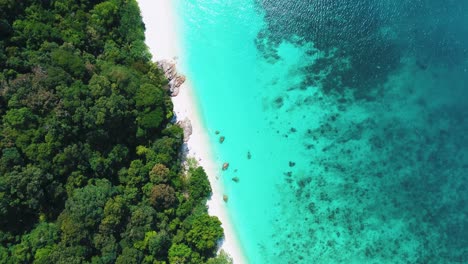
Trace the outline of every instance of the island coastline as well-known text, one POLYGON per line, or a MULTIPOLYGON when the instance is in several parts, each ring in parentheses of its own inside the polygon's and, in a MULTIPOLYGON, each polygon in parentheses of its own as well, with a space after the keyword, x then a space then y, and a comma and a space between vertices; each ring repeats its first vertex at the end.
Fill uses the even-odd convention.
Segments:
MULTIPOLYGON (((178 94, 172 97, 173 104, 177 122, 186 122, 187 119, 191 128, 191 134, 184 147, 188 158, 194 158, 205 170, 208 176, 212 189, 212 197, 207 203, 209 214, 218 217, 222 223, 224 231, 224 239, 219 250, 223 250, 231 256, 235 264, 239 264, 246 263, 245 257, 242 253, 241 247, 228 214, 225 202, 223 199, 224 195, 222 183, 219 179, 221 169, 221 165, 217 164, 212 153, 207 129, 204 125, 198 106, 195 92, 188 76, 185 81, 179 88, 178 94)), ((152 0, 138 0, 142 17, 146 30, 145 35, 146 39, 146 43, 153 57, 153 61, 158 62, 164 61, 177 64, 179 58, 182 55, 178 30, 177 20, 175 16, 175 3, 170 0, 150 1, 152 0)))

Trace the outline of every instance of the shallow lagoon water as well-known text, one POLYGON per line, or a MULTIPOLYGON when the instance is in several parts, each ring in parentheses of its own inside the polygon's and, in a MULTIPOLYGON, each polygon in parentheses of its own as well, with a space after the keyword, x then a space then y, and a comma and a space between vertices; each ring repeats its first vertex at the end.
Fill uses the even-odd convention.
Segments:
POLYGON ((220 170, 220 179, 229 198, 227 206, 244 251, 250 263, 468 263, 468 36, 468 4, 454 1, 330 1, 177 0, 184 54, 181 62, 183 70, 190 76, 220 170), (221 171, 223 161, 231 164, 227 171, 221 171), (225 142, 219 143, 219 136, 225 136, 225 142))

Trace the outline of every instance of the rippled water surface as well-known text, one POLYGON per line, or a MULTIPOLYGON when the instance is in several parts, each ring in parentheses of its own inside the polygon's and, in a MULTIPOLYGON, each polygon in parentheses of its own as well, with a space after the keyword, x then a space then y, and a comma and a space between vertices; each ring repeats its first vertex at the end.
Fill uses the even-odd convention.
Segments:
POLYGON ((219 176, 229 197, 227 205, 244 250, 251 263, 468 263, 468 1, 404 0, 288 0, 178 0, 185 55, 183 63, 193 82, 206 125, 219 163, 230 161, 230 168, 219 176), (225 141, 220 145, 219 136, 225 136, 225 141))

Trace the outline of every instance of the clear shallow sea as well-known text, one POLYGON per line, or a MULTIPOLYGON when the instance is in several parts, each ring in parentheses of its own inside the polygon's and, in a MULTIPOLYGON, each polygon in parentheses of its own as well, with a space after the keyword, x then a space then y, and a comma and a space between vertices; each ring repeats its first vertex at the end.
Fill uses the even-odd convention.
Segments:
POLYGON ((177 8, 183 42, 182 68, 191 78, 218 163, 229 162, 231 167, 219 176, 229 197, 227 207, 249 263, 468 263, 468 1, 408 0, 301 0, 177 0, 177 8), (219 136, 225 136, 225 142, 219 143, 219 136))

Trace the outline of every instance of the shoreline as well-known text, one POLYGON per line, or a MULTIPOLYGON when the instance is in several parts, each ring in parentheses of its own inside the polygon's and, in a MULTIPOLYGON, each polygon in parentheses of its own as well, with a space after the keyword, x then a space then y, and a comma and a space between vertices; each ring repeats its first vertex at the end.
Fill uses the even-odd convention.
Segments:
MULTIPOLYGON (((192 133, 189 139, 186 143, 187 149, 187 158, 195 158, 200 166, 204 168, 208 176, 212 189, 212 197, 207 203, 208 209, 208 213, 213 216, 217 216, 221 221, 225 236, 220 248, 231 256, 235 264, 241 264, 246 263, 245 257, 242 252, 240 244, 229 217, 226 205, 223 199, 223 187, 222 182, 218 180, 221 170, 221 165, 216 163, 212 151, 207 130, 203 123, 194 89, 188 76, 187 79, 180 87, 179 93, 176 97, 171 97, 174 106, 173 110, 177 118, 177 121, 190 120, 192 128, 192 133)), ((180 42, 178 38, 178 31, 177 20, 175 17, 174 0, 137 0, 145 27, 145 41, 153 57, 154 62, 163 60, 174 61, 177 65, 177 59, 181 53, 180 42), (161 37, 160 42, 158 37, 161 37)))

